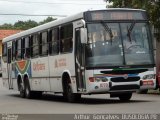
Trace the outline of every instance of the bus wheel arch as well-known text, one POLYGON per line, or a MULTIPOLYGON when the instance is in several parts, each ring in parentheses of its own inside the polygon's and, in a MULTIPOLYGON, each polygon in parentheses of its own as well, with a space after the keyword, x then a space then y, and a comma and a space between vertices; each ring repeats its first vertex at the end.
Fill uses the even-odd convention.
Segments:
POLYGON ((67 101, 72 103, 81 98, 81 94, 73 93, 71 83, 71 78, 69 74, 70 73, 64 72, 62 76, 62 83, 63 87, 62 85, 63 91, 63 95, 64 97, 67 101))
POLYGON ((64 72, 62 76, 62 80, 63 94, 64 98, 69 102, 71 102, 71 103, 76 101, 76 94, 74 94, 72 90, 71 79, 69 73, 65 72, 64 72))
POLYGON ((69 76, 70 75, 66 72, 64 72, 62 76, 62 87, 63 91, 63 95, 66 99, 66 94, 67 94, 65 90, 66 90, 66 86, 71 83, 69 76))

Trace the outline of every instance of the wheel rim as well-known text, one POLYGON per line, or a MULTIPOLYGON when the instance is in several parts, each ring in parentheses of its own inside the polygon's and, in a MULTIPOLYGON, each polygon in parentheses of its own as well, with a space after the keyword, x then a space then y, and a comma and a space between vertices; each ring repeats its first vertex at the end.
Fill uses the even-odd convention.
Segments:
POLYGON ((68 85, 68 97, 70 97, 72 93, 72 91, 70 85, 68 85))

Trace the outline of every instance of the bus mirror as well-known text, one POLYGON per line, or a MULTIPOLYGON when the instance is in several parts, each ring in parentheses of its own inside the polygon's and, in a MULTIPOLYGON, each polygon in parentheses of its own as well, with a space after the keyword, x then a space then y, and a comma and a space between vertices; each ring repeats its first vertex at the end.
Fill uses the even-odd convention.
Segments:
POLYGON ((81 43, 85 43, 83 44, 87 43, 87 29, 86 28, 82 28, 80 29, 81 39, 81 43))

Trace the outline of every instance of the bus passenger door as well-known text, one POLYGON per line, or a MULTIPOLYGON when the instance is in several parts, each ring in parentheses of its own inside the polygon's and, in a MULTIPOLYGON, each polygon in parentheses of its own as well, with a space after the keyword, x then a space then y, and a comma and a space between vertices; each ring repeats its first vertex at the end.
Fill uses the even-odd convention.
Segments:
POLYGON ((84 60, 85 62, 84 55, 85 57, 84 51, 84 47, 81 43, 81 37, 80 28, 76 28, 75 31, 75 67, 76 77, 77 87, 78 91, 83 91, 85 88, 85 84, 84 79, 85 81, 84 76, 85 78, 84 73, 84 62, 85 64, 84 60))
POLYGON ((12 63, 11 65, 12 57, 12 45, 11 44, 13 43, 8 43, 7 46, 7 66, 8 80, 8 85, 9 89, 13 89, 13 85, 12 74, 12 63))

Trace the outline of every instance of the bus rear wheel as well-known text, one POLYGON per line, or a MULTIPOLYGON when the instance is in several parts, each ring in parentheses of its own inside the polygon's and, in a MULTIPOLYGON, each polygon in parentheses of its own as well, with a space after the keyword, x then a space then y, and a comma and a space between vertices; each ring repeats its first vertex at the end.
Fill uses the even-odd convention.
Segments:
POLYGON ((21 82, 19 85, 20 96, 21 98, 25 98, 25 92, 23 83, 21 82))
POLYGON ((29 99, 33 98, 34 94, 33 96, 33 91, 31 91, 30 86, 28 79, 27 77, 25 80, 25 97, 29 99))
POLYGON ((118 96, 121 102, 122 101, 129 101, 131 99, 132 95, 132 93, 123 93, 118 96))
POLYGON ((25 94, 26 98, 30 99, 35 98, 33 99, 37 98, 41 98, 42 96, 42 92, 40 91, 31 91, 30 88, 29 84, 27 84, 25 90, 25 94))

